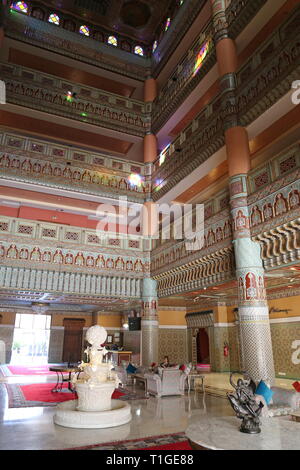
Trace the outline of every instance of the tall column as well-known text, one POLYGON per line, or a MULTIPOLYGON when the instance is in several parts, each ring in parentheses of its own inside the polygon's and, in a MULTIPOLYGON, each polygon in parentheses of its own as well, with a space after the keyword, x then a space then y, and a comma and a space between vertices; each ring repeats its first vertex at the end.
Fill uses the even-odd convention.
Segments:
POLYGON ((142 292, 142 307, 141 330, 141 364, 148 366, 153 362, 158 363, 158 322, 157 307, 158 305, 156 281, 150 278, 143 279, 142 292))
POLYGON ((269 385, 273 385, 275 375, 270 327, 268 306, 264 281, 264 270, 260 252, 260 246, 251 240, 250 221, 248 202, 247 176, 251 166, 248 134, 246 129, 240 125, 237 108, 236 91, 236 73, 238 61, 235 44, 228 34, 225 7, 225 0, 211 0, 220 83, 220 88, 222 92, 222 110, 229 175, 229 179, 231 214, 233 223, 233 240, 236 264, 236 273, 238 284, 238 308, 243 364, 245 369, 255 381, 265 380, 269 385))

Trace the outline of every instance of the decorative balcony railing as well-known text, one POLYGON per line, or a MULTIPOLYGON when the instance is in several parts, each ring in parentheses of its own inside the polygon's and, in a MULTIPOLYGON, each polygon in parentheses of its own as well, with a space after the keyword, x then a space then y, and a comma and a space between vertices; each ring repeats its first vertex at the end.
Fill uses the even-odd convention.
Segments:
MULTIPOLYGON (((300 209, 300 142, 293 145, 249 173, 248 182, 248 203, 250 218, 250 224, 252 239, 261 244, 261 252, 265 270, 286 264, 290 264, 300 259, 300 221, 299 217, 300 209)), ((208 287, 225 280, 234 279, 233 265, 234 259, 217 278, 215 269, 217 261, 227 259, 225 255, 232 251, 232 220, 230 214, 229 194, 227 190, 223 190, 205 202, 204 216, 205 215, 203 248, 193 252, 186 250, 185 242, 181 241, 176 244, 167 241, 162 244, 158 242, 151 254, 151 274, 158 282, 160 295, 164 296, 184 292, 198 288, 208 287)))
POLYGON ((138 56, 129 52, 127 53, 111 46, 99 43, 99 41, 88 38, 84 38, 80 35, 62 28, 58 28, 46 22, 41 21, 35 18, 16 13, 10 16, 8 21, 6 35, 13 39, 31 44, 66 56, 105 69, 142 81, 146 78, 151 65, 151 60, 138 56))
POLYGON ((55 271, 78 272, 90 274, 106 274, 111 276, 142 277, 148 273, 150 268, 149 253, 144 252, 144 243, 143 238, 130 235, 117 235, 107 232, 99 232, 92 229, 62 225, 54 223, 7 217, 0 215, 0 232, 1 236, 0 247, 0 263, 8 266, 21 267, 51 269, 55 271))
POLYGON ((129 134, 142 137, 150 130, 151 122, 151 115, 146 110, 146 105, 141 102, 85 86, 79 86, 77 91, 76 85, 53 76, 20 66, 1 63, 0 67, 1 77, 6 82, 7 102, 37 110, 111 129, 114 129, 129 134))
MULTIPOLYGON (((214 34, 212 20, 203 30, 179 64, 169 77, 167 82, 162 88, 153 106, 152 121, 153 122, 152 129, 155 134, 162 126, 196 87, 209 71, 216 63, 216 53, 213 40, 214 34)), ((226 11, 226 15, 230 37, 236 37, 249 23, 266 2, 268 0, 232 0, 226 11)))
POLYGON ((236 75, 237 82, 234 96, 224 99, 220 93, 193 121, 173 142, 166 153, 164 161, 157 159, 153 174, 153 197, 156 201, 165 194, 173 187, 224 145, 224 122, 232 116, 238 121, 240 125, 247 126, 290 91, 293 81, 298 79, 300 75, 299 56, 299 40, 300 32, 297 26, 299 21, 299 7, 292 12, 284 23, 278 28, 240 69, 236 75))
POLYGON ((225 140, 223 130, 223 122, 220 110, 222 105, 219 97, 199 114, 180 136, 176 138, 166 153, 166 158, 163 164, 160 159, 156 161, 154 168, 152 183, 153 199, 157 200, 205 161, 225 144, 225 140))
POLYGON ((300 144, 298 143, 273 158, 267 163, 252 171, 249 177, 249 185, 251 194, 248 198, 248 202, 250 217, 251 235, 255 237, 262 233, 276 228, 276 227, 297 219, 299 215, 300 205, 300 144))
MULTIPOLYGON (((0 132, 0 151, 3 153, 10 153, 16 155, 37 158, 41 160, 45 159, 53 162, 57 161, 66 165, 71 162, 75 165, 79 165, 87 170, 94 170, 107 175, 108 181, 112 174, 127 180, 130 173, 137 173, 142 176, 145 175, 145 167, 143 163, 126 160, 120 158, 114 157, 95 151, 89 151, 79 147, 53 143, 49 141, 36 138, 28 137, 16 133, 8 132, 0 132)), ((135 191, 140 190, 137 187, 135 191)))
POLYGON ((228 24, 228 29, 231 37, 236 38, 240 33, 250 22, 262 7, 266 4, 268 0, 231 0, 226 10, 226 17, 228 24))
POLYGON ((98 196, 107 197, 111 199, 117 199, 122 196, 126 196, 129 201, 142 203, 146 196, 146 192, 150 183, 141 183, 141 186, 131 186, 127 178, 100 172, 74 163, 68 164, 52 158, 48 156, 30 155, 30 152, 25 152, 21 155, 16 155, 16 153, 6 152, 0 154, 0 178, 29 183, 33 185, 55 188, 60 189, 98 196))
MULTIPOLYGON (((15 289, 24 295, 31 292, 37 292, 53 294, 58 294, 66 296, 72 294, 71 301, 76 302, 74 295, 85 296, 87 300, 98 300, 103 297, 122 298, 141 298, 141 280, 122 277, 112 277, 101 274, 93 275, 81 273, 72 273, 30 268, 4 266, 0 266, 0 295, 4 290, 6 299, 15 289)), ((82 297, 78 299, 82 304, 82 297)))
POLYGON ((211 21, 205 28, 191 47, 181 62, 177 66, 170 76, 167 82, 160 92, 152 107, 152 129, 155 134, 187 97, 200 82, 213 66, 216 62, 216 54, 213 41, 213 30, 211 21))

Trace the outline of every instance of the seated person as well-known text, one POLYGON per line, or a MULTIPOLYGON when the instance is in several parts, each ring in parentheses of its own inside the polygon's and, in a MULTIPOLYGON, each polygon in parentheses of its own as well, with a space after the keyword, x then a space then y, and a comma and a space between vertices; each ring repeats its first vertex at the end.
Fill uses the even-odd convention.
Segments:
POLYGON ((169 361, 169 357, 167 356, 165 356, 163 361, 160 365, 160 367, 164 368, 171 367, 171 365, 169 361))

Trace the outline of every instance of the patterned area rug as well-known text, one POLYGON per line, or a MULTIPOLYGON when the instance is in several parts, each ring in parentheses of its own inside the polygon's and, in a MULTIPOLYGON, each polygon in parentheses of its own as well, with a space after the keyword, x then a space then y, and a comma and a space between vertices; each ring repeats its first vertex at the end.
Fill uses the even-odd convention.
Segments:
MULTIPOLYGON (((74 400, 77 398, 76 394, 69 391, 67 387, 67 383, 65 383, 61 392, 51 392, 55 384, 56 383, 42 383, 40 384, 31 384, 27 385, 13 384, 4 384, 7 390, 8 396, 8 404, 9 408, 35 407, 38 406, 54 406, 62 402, 70 400, 74 400)), ((119 387, 118 389, 114 391, 112 398, 126 401, 131 400, 141 399, 146 397, 138 395, 128 390, 119 387)))
POLYGON ((122 450, 192 450, 187 439, 186 435, 183 433, 173 433, 175 434, 170 434, 155 436, 148 437, 140 439, 112 442, 101 444, 96 444, 87 446, 65 449, 63 450, 115 450, 113 451, 122 450))

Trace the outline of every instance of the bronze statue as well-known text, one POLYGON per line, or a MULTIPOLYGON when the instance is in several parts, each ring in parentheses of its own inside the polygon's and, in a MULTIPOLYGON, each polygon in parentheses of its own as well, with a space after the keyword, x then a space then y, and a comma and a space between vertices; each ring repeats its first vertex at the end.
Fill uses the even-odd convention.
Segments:
POLYGON ((252 378, 246 373, 232 372, 230 376, 230 382, 235 390, 235 393, 227 393, 228 399, 238 418, 242 419, 242 423, 240 429, 241 432, 251 434, 261 433, 259 417, 264 406, 262 402, 257 403, 255 396, 256 385, 252 378), (243 375, 243 379, 239 378, 235 385, 232 379, 234 374, 238 374, 243 375))

